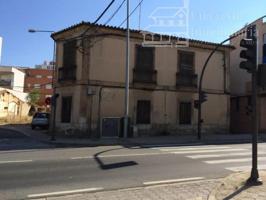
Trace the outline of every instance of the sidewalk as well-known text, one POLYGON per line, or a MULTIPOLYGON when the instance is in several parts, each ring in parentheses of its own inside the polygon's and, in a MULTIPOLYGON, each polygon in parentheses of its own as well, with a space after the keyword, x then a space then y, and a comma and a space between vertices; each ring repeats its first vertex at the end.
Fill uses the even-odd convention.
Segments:
MULTIPOLYGON (((235 173, 223 179, 198 181, 181 183, 168 184, 135 188, 124 189, 109 191, 101 191, 88 193, 67 195, 65 196, 48 196, 37 199, 40 200, 77 200, 75 199, 84 200, 230 200, 250 200, 254 199, 259 200, 266 200, 266 184, 259 186, 245 186, 246 181, 249 177, 249 173, 245 172, 241 173, 235 173)), ((260 171, 260 175, 262 180, 266 181, 266 171, 260 171)))
MULTIPOLYGON (((48 130, 31 130, 30 126, 24 125, 10 125, 6 126, 3 126, 3 128, 13 129, 22 133, 33 139, 41 142, 46 143, 65 146, 93 146, 114 145, 118 145, 139 146, 146 147, 160 145, 174 145, 174 144, 178 145, 191 144, 191 145, 196 144, 208 144, 243 143, 247 143, 251 142, 251 134, 202 134, 202 139, 199 141, 196 135, 187 135, 165 136, 151 136, 147 137, 127 138, 128 139, 120 138, 103 138, 99 139, 79 138, 56 137, 55 141, 50 141, 50 136, 46 133, 44 133, 48 130)), ((259 134, 259 142, 266 142, 266 134, 259 134)))

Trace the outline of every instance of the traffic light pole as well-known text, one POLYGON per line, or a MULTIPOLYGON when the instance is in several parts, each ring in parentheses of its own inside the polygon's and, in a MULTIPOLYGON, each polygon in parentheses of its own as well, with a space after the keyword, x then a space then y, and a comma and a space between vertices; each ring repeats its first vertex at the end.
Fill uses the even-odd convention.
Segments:
POLYGON ((239 33, 241 34, 234 35, 223 41, 214 48, 212 52, 211 52, 206 60, 201 73, 200 76, 198 92, 199 105, 198 106, 198 122, 197 131, 198 139, 201 140, 202 136, 201 132, 202 122, 201 116, 202 114, 201 104, 202 104, 201 100, 202 86, 203 77, 207 66, 209 62, 209 61, 213 55, 218 49, 220 47, 225 43, 230 40, 244 33, 239 33))
POLYGON ((263 183, 262 182, 259 177, 258 168, 258 164, 257 160, 258 156, 257 150, 258 136, 258 122, 257 103, 257 68, 259 59, 258 58, 259 54, 258 52, 259 46, 259 42, 258 37, 256 41, 257 43, 257 51, 256 66, 252 68, 252 126, 253 130, 252 139, 252 166, 251 175, 247 182, 247 184, 252 185, 260 185, 263 183))

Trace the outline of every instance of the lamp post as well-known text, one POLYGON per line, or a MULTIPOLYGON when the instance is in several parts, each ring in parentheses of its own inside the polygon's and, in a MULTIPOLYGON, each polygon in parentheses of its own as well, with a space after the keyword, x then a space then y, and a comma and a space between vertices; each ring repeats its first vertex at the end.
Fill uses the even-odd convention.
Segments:
MULTIPOLYGON (((51 140, 54 141, 55 139, 55 126, 56 110, 56 98, 51 104, 52 112, 52 116, 50 129, 51 135, 51 140)), ((54 40, 53 45, 53 77, 52 81, 53 93, 53 98, 55 98, 55 94, 56 94, 55 90, 56 90, 54 79, 55 79, 55 66, 56 50, 56 44, 54 40)), ((46 30, 41 30, 33 29, 29 29, 28 32, 31 33, 53 33, 56 31, 46 30)))

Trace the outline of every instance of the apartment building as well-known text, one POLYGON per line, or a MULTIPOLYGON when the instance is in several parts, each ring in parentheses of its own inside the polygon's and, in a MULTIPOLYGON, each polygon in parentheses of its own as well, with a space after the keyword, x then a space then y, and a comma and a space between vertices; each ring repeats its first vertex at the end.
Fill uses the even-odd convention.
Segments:
MULTIPOLYGON (((124 116, 124 101, 126 44, 125 39, 126 29, 101 25, 94 25, 87 22, 83 22, 52 34, 52 38, 56 41, 56 92, 59 96, 56 108, 56 127, 61 130, 72 129, 92 137, 100 137, 119 136, 119 128, 114 128, 119 122, 114 120, 124 116), (86 36, 82 41, 73 39, 88 29, 86 36)), ((183 47, 166 46, 162 47, 151 46, 147 47, 143 46, 143 31, 130 30, 130 67, 129 71, 130 77, 129 108, 130 123, 135 136, 162 134, 180 134, 189 133, 196 134, 197 120, 197 111, 194 107, 194 101, 197 97, 198 78, 207 57, 217 44, 203 41, 189 40, 189 46, 183 47)), ((203 82, 203 89, 208 95, 208 101, 203 104, 203 133, 210 132, 228 132, 229 128, 230 105, 229 84, 229 63, 231 47, 226 45, 219 48, 210 61, 203 82)), ((146 36, 146 41, 155 38, 169 39, 169 36, 157 36, 152 37, 146 36)), ((173 41, 179 39, 172 37, 173 41)))
POLYGON ((34 89, 39 91, 40 93, 40 98, 38 104, 39 106, 43 106, 46 107, 45 100, 47 97, 51 97, 53 93, 52 83, 53 79, 53 70, 43 69, 26 68, 25 71, 26 76, 25 77, 25 85, 24 92, 28 92, 28 93, 34 90, 34 89))
MULTIPOLYGON (((235 51, 231 51, 230 59, 231 57, 230 66, 231 71, 230 74, 231 106, 231 131, 234 133, 243 133, 252 131, 251 113, 250 109, 251 105, 251 74, 244 70, 239 68, 239 65, 242 60, 240 57, 240 53, 242 49, 240 46, 241 39, 246 38, 246 34, 242 34, 235 38, 230 41, 230 44, 235 47, 235 51)), ((249 25, 256 25, 258 37, 259 45, 258 50, 259 64, 266 64, 266 18, 262 17, 254 21, 249 25)), ((266 132, 266 90, 261 89, 259 93, 258 105, 259 107, 259 128, 260 132, 266 132)), ((235 33, 243 32, 247 27, 244 27, 235 33)))
POLYGON ((24 90, 24 82, 25 76, 24 69, 23 67, 7 66, 0 66, 0 87, 6 88, 9 89, 16 91, 23 92, 24 90))

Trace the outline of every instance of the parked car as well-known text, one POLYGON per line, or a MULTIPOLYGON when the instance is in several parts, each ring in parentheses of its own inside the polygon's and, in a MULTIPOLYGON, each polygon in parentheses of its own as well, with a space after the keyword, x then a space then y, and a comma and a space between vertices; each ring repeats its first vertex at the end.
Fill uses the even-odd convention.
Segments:
POLYGON ((35 129, 37 127, 48 129, 49 128, 49 124, 50 114, 48 113, 42 112, 38 112, 34 114, 31 125, 32 129, 35 129))

